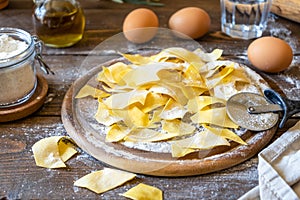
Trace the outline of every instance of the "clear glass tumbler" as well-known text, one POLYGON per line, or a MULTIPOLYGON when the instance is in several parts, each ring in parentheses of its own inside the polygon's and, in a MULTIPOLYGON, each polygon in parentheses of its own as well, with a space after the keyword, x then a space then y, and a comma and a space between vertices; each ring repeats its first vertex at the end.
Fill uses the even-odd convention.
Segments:
POLYGON ((267 21, 271 6, 273 0, 220 0, 221 8, 221 30, 226 34, 234 38, 247 39, 251 39, 261 37, 263 33, 267 26, 267 21))
POLYGON ((39 39, 43 41, 44 45, 59 48, 68 47, 73 45, 81 40, 83 36, 85 27, 85 17, 82 9, 78 0, 34 0, 35 4, 33 14, 32 16, 35 32, 39 39))

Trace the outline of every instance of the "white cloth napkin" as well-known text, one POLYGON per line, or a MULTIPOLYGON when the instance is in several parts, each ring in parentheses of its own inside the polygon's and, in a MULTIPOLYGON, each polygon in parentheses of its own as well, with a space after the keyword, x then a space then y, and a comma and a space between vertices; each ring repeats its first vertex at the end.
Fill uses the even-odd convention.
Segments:
POLYGON ((273 200, 280 199, 295 200, 300 199, 300 121, 298 121, 296 125, 291 128, 281 136, 273 143, 265 149, 258 154, 258 165, 259 185, 251 190, 240 198, 239 200, 254 200, 258 199, 265 200, 273 200))

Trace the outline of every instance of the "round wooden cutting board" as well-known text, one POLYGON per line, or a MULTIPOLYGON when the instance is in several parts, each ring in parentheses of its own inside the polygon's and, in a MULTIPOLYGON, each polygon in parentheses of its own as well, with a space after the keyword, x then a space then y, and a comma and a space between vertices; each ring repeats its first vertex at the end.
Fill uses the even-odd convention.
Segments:
POLYGON ((67 131, 70 136, 77 144, 81 148, 89 154, 99 160, 107 164, 120 169, 136 173, 149 175, 162 176, 186 176, 203 174, 213 172, 231 167, 245 161, 258 153, 261 149, 267 145, 275 133, 277 128, 276 126, 269 130, 258 132, 253 132, 245 130, 241 137, 246 141, 248 145, 240 145, 231 141, 231 146, 222 146, 209 150, 196 152, 180 158, 173 158, 169 152, 159 152, 159 146, 153 149, 146 150, 134 148, 118 143, 105 142, 105 136, 101 127, 93 117, 97 108, 97 100, 90 98, 75 99, 74 97, 83 86, 88 82, 94 79, 96 74, 101 70, 101 65, 90 71, 85 75, 77 80, 69 89, 65 96, 62 107, 62 120, 67 131))

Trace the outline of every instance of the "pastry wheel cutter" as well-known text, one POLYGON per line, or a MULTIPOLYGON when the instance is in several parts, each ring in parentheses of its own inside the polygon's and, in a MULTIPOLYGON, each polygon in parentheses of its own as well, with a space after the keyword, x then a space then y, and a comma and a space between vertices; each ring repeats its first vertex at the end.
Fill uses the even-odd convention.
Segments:
POLYGON ((256 131, 261 131, 269 129, 276 125, 280 118, 279 128, 282 128, 287 120, 289 118, 295 114, 300 112, 300 101, 296 101, 288 99, 282 97, 276 92, 270 89, 266 89, 264 92, 264 96, 254 93, 248 92, 244 92, 238 93, 234 95, 229 98, 226 105, 227 113, 230 119, 234 122, 240 126, 249 130, 256 131))

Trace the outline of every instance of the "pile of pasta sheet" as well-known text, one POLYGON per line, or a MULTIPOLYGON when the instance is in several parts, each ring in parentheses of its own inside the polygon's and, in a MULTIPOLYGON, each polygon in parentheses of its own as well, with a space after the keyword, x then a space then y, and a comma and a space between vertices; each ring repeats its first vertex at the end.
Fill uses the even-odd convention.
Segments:
POLYGON ((117 62, 109 66, 104 66, 97 76, 98 88, 86 84, 78 93, 75 98, 87 98, 91 96, 98 100, 98 109, 94 118, 101 124, 107 127, 106 136, 106 142, 170 142, 173 157, 181 157, 193 152, 205 149, 210 149, 222 145, 230 145, 230 140, 245 145, 246 143, 233 131, 239 127, 226 115, 226 97, 216 97, 215 88, 222 86, 233 89, 239 85, 252 84, 243 68, 233 62, 226 62, 225 66, 221 61, 222 50, 216 49, 209 54, 199 49, 192 51, 176 47, 163 50, 155 55, 147 56, 136 54, 122 54, 125 62, 117 62))

